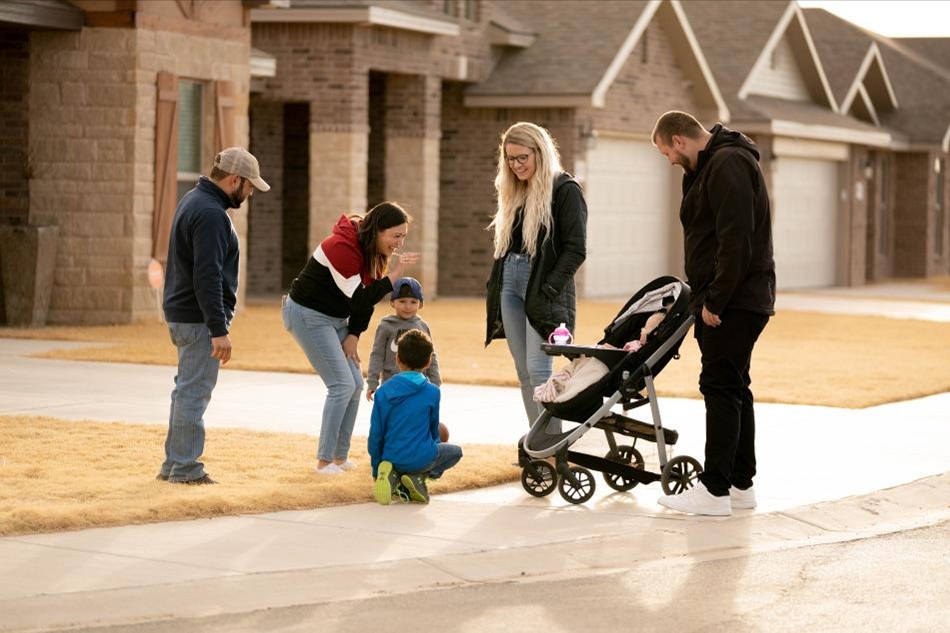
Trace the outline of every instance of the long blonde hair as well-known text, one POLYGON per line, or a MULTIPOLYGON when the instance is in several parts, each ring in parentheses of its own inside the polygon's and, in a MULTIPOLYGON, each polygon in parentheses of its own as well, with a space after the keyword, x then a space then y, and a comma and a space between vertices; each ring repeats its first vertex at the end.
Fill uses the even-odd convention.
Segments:
POLYGON ((498 169, 494 183, 497 193, 497 209, 489 228, 494 230, 494 259, 500 259, 510 248, 513 229, 519 208, 524 207, 522 227, 523 244, 528 255, 535 256, 539 246, 538 238, 543 229, 545 237, 549 236, 552 222, 552 199, 554 179, 562 170, 559 154, 554 140, 544 128, 529 122, 518 122, 508 128, 502 136, 498 152, 498 169), (529 181, 523 182, 518 179, 508 164, 504 146, 510 143, 533 149, 537 168, 529 181))

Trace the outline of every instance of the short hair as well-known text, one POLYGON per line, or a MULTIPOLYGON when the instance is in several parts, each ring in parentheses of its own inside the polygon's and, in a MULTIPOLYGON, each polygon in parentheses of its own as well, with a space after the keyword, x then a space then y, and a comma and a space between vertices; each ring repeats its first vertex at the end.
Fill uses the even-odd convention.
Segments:
POLYGON ((215 164, 211 169, 209 176, 210 179, 214 181, 220 181, 232 175, 233 175, 223 170, 215 164))
POLYGON ((409 370, 417 371, 426 367, 430 360, 434 347, 430 337, 424 332, 418 329, 410 329, 402 334, 397 341, 397 356, 401 363, 409 370))
POLYGON ((658 137, 667 146, 671 145, 673 135, 696 139, 700 138, 705 129, 693 115, 679 111, 668 111, 659 117, 655 125, 651 138, 652 142, 656 146, 658 137))

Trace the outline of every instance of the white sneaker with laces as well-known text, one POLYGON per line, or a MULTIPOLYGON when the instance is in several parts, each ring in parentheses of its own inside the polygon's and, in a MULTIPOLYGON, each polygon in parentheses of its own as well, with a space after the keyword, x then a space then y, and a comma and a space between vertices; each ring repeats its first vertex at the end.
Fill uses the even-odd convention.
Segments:
POLYGON ((754 487, 750 487, 745 490, 739 489, 733 486, 729 490, 729 496, 732 509, 753 509, 757 507, 756 497, 754 487))
POLYGON ((658 498, 659 504, 671 509, 686 513, 702 515, 719 516, 730 516, 732 508, 729 496, 719 497, 712 495, 700 481, 696 481, 693 487, 678 495, 666 495, 658 498))
POLYGON ((358 464, 350 459, 346 459, 344 463, 340 464, 335 464, 340 468, 345 471, 349 471, 354 470, 358 468, 358 464))
POLYGON ((315 467, 314 470, 317 474, 326 475, 331 475, 340 474, 344 472, 344 470, 334 463, 331 463, 326 466, 322 467, 315 467))

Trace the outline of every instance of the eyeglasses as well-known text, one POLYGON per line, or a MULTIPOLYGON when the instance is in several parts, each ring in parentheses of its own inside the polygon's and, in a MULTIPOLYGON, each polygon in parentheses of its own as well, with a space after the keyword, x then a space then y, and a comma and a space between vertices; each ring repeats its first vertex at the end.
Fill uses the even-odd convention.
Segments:
POLYGON ((523 165, 528 161, 533 152, 532 153, 524 154, 516 156, 506 156, 505 158, 509 166, 514 164, 523 165))

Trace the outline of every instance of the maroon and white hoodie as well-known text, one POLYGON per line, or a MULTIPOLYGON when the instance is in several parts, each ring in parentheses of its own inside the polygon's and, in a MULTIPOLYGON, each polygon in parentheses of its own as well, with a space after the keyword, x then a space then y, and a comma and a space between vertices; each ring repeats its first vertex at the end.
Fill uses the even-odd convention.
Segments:
POLYGON ((387 275, 375 280, 371 274, 358 239, 358 224, 342 215, 328 236, 317 247, 305 266, 291 284, 289 295, 293 301, 302 306, 330 316, 344 318, 349 316, 348 331, 357 336, 367 329, 375 304, 392 291, 392 284, 387 275))

